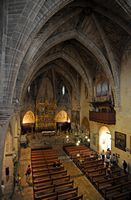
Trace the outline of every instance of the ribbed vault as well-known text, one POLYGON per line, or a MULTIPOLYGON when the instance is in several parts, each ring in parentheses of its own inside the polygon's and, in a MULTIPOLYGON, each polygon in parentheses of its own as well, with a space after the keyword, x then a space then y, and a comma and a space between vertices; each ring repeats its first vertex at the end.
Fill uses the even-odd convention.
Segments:
POLYGON ((131 33, 130 22, 129 23, 130 15, 128 5, 120 2, 112 0, 109 2, 94 0, 93 1, 77 0, 72 1, 66 0, 45 1, 41 0, 33 1, 26 1, 24 0, 18 3, 19 12, 16 16, 11 18, 12 14, 15 14, 15 3, 8 1, 6 3, 6 7, 9 13, 7 21, 9 22, 6 34, 8 35, 5 46, 7 55, 5 59, 5 62, 8 66, 5 72, 6 75, 4 80, 5 86, 2 97, 5 103, 9 103, 13 102, 13 98, 18 98, 20 101, 22 96, 26 93, 25 91, 27 88, 40 72, 48 71, 52 66, 62 74, 71 83, 72 81, 72 87, 75 83, 75 75, 69 71, 72 68, 78 73, 85 83, 89 91, 89 96, 92 97, 92 88, 96 70, 99 66, 108 78, 112 87, 117 105, 119 102, 119 83, 121 59, 128 41, 131 33), (56 62, 61 59, 63 63, 63 67, 56 62), (119 48, 123 45, 123 49, 119 48), (67 65, 71 67, 66 67, 67 65))

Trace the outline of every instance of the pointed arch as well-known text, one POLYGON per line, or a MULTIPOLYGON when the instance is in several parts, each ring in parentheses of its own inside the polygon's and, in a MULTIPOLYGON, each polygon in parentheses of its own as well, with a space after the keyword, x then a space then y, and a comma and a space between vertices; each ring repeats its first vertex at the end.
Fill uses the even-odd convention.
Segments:
POLYGON ((35 123, 35 117, 33 112, 31 111, 27 111, 24 116, 22 122, 24 124, 35 123))
POLYGON ((66 122, 69 120, 69 117, 66 111, 62 110, 56 114, 55 119, 56 122, 63 122, 61 123, 66 122))

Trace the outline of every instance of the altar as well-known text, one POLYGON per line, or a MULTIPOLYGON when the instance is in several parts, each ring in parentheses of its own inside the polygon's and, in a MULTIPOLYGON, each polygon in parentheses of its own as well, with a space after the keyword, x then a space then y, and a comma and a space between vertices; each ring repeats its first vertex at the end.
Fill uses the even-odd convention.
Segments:
POLYGON ((56 131, 54 130, 50 131, 42 131, 41 134, 42 132, 42 136, 52 136, 56 135, 56 131))
POLYGON ((48 134, 56 129, 55 115, 56 113, 56 104, 54 102, 50 102, 46 101, 42 103, 37 103, 36 110, 36 128, 35 126, 36 131, 45 131, 47 134, 47 131, 49 131, 48 134))

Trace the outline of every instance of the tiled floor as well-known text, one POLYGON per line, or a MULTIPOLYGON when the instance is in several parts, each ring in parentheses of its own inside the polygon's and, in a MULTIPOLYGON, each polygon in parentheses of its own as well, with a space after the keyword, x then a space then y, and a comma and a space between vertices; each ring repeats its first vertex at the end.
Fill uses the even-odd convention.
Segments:
POLYGON ((83 194, 83 200, 103 200, 102 196, 99 193, 95 188, 90 182, 81 172, 70 159, 65 153, 62 148, 63 144, 66 141, 65 136, 66 135, 54 136, 50 136, 52 137, 46 136, 42 136, 39 134, 34 138, 32 138, 31 134, 29 137, 29 147, 27 148, 21 148, 20 158, 19 173, 22 179, 21 178, 22 191, 19 191, 17 187, 16 186, 14 194, 12 200, 33 200, 33 189, 32 184, 28 185, 26 182, 25 172, 28 165, 28 164, 32 164, 30 162, 30 153, 31 147, 37 146, 50 145, 55 149, 57 150, 59 158, 61 159, 65 168, 66 169, 67 169, 69 175, 71 175, 71 178, 74 180, 75 186, 78 186, 78 192, 79 194, 83 194))

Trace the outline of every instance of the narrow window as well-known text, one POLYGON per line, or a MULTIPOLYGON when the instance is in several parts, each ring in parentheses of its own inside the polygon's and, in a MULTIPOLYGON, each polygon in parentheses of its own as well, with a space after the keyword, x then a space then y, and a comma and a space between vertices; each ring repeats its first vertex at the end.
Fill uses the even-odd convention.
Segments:
POLYGON ((66 94, 65 93, 65 86, 62 86, 62 95, 66 94))
POLYGON ((102 84, 102 88, 101 95, 104 96, 108 94, 108 89, 109 91, 108 84, 105 80, 102 84))

